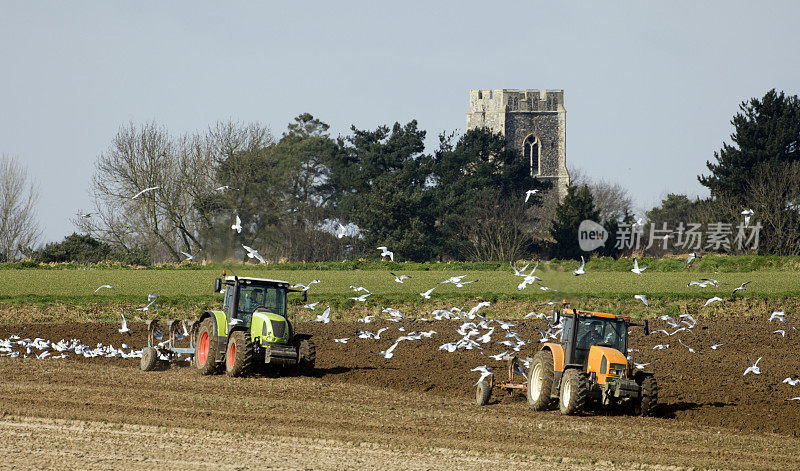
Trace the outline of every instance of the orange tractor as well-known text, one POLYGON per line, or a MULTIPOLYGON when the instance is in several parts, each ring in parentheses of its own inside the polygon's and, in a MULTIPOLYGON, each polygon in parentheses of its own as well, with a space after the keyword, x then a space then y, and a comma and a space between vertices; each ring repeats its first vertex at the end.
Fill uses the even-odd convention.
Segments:
POLYGON ((535 410, 549 410, 557 404, 562 414, 567 415, 581 414, 587 407, 590 399, 604 406, 628 406, 636 415, 648 415, 652 413, 658 401, 658 390, 656 380, 652 372, 638 370, 627 360, 628 332, 630 326, 643 326, 645 335, 649 335, 648 321, 637 325, 626 317, 602 313, 565 308, 555 314, 555 322, 562 326, 560 342, 545 342, 530 364, 526 384, 514 384, 513 375, 521 369, 513 367, 517 358, 512 358, 509 370, 509 381, 495 385, 493 377, 478 384, 477 401, 479 405, 487 404, 492 387, 510 390, 526 390, 529 406, 535 410))

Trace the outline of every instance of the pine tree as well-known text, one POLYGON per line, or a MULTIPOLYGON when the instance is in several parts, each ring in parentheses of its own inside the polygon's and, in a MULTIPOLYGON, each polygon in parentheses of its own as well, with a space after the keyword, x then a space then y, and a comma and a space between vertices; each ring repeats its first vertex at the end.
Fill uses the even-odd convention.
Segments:
POLYGON ((588 219, 599 223, 599 212, 595 209, 593 198, 588 186, 584 185, 579 187, 570 186, 564 200, 557 206, 550 233, 553 240, 550 246, 550 254, 552 258, 567 259, 579 259, 584 253, 579 246, 578 229, 581 222, 588 219))

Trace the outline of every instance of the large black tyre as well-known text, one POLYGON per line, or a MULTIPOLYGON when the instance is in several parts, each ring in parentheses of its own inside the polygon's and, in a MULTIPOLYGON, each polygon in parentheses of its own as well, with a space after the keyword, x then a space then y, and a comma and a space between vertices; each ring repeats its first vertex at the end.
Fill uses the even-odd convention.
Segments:
POLYGON ((577 415, 583 413, 586 407, 588 391, 588 379, 586 374, 576 369, 572 368, 564 372, 561 382, 559 397, 559 408, 562 415, 577 415))
POLYGON ((658 402, 658 388, 656 380, 653 376, 647 376, 642 380, 641 387, 641 396, 639 404, 635 408, 635 415, 648 416, 653 414, 658 402))
POLYGON ((313 374, 315 365, 316 352, 314 343, 308 339, 303 339, 297 345, 298 359, 297 370, 300 375, 309 375, 313 374))
POLYGON ((253 365, 254 355, 254 348, 248 332, 243 330, 236 330, 230 336, 226 353, 225 363, 227 375, 235 377, 244 376, 250 373, 253 365))
POLYGON ((203 375, 212 375, 218 373, 221 365, 216 362, 218 345, 216 339, 216 334, 213 322, 210 318, 206 318, 201 323, 198 329, 195 341, 195 352, 193 356, 193 363, 199 372, 203 375))
POLYGON ((552 352, 549 350, 542 350, 534 356, 528 376, 527 395, 529 406, 534 410, 540 411, 552 408, 553 401, 551 396, 554 379, 554 365, 552 352))
POLYGON ((142 371, 152 371, 156 369, 159 360, 157 350, 153 347, 146 347, 142 350, 142 354, 140 362, 140 367, 142 371))
POLYGON ((489 381, 484 379, 477 384, 476 393, 476 404, 479 406, 483 406, 487 404, 491 395, 491 385, 489 381))

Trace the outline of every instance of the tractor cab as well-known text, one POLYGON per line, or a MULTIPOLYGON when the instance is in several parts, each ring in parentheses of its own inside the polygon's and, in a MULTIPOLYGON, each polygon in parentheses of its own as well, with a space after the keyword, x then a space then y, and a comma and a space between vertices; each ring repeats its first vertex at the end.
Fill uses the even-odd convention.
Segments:
POLYGON ((242 278, 226 277, 225 283, 226 287, 223 308, 230 318, 242 321, 242 325, 246 327, 251 325, 253 313, 257 311, 267 312, 281 316, 285 318, 287 309, 287 293, 295 290, 289 290, 287 282, 254 278, 242 278))
POLYGON ((565 348, 565 355, 568 363, 572 364, 587 365, 590 351, 592 346, 611 348, 619 352, 627 352, 628 328, 630 324, 629 319, 610 314, 580 311, 572 309, 565 309, 562 313, 563 318, 562 343, 565 348))

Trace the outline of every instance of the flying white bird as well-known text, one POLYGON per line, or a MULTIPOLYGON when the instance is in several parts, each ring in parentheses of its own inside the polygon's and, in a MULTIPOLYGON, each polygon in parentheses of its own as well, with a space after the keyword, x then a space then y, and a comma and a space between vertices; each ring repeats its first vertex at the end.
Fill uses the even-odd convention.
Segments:
POLYGON ((526 193, 525 202, 528 202, 530 196, 534 195, 540 191, 539 189, 533 189, 531 190, 527 190, 526 193))
POLYGON ((672 327, 678 327, 679 324, 672 317, 668 315, 663 315, 659 317, 659 319, 666 322, 672 327))
POLYGON ((258 252, 258 251, 250 247, 243 244, 242 243, 242 247, 247 251, 247 254, 248 258, 255 258, 261 263, 266 263, 266 261, 258 252))
POLYGON ((121 328, 117 330, 119 333, 124 334, 126 333, 130 335, 130 331, 127 325, 126 319, 123 312, 122 314, 121 312, 121 328))
POLYGON ((221 186, 214 189, 214 191, 218 191, 233 190, 238 191, 238 189, 237 188, 233 188, 228 185, 223 185, 225 186, 221 186))
POLYGON ((231 226, 231 229, 235 230, 237 233, 241 233, 242 229, 240 216, 236 215, 235 219, 235 223, 231 226))
POLYGON ((389 273, 395 278, 394 281, 398 283, 404 283, 404 280, 412 278, 409 276, 404 274, 398 275, 395 274, 391 272, 389 273))
POLYGON ((745 216, 744 217, 744 223, 745 227, 749 226, 749 222, 752 216, 754 215, 754 211, 751 209, 746 209, 741 212, 741 215, 745 216))
POLYGON ((339 343, 346 344, 349 339, 350 338, 341 338, 337 339, 332 339, 335 341, 333 342, 339 343))
POLYGON ((539 289, 545 291, 559 291, 556 289, 550 288, 541 284, 542 283, 537 282, 538 286, 539 284, 539 289))
POLYGON ((655 346, 654 345, 653 350, 660 350, 669 348, 669 344, 659 344, 655 346))
POLYGON ((452 284, 460 283, 462 279, 466 277, 466 275, 460 275, 458 276, 454 276, 444 280, 444 281, 438 283, 441 284, 453 283, 452 284))
POLYGON ((712 345, 709 347, 713 350, 715 350, 719 347, 725 345, 721 343, 716 343, 709 333, 709 336, 711 340, 712 345))
POLYGON ((316 322, 322 322, 326 324, 330 322, 330 314, 331 308, 327 307, 325 311, 320 315, 319 315, 313 320, 316 322))
POLYGON ((685 262, 685 267, 687 267, 696 260, 698 260, 702 258, 702 257, 703 256, 696 252, 691 252, 688 256, 685 262))
POLYGON ((383 356, 385 359, 389 359, 393 357, 393 352, 399 343, 399 341, 397 341, 394 343, 387 349, 385 351, 377 352, 376 353, 383 356))
POLYGON ((800 385, 800 379, 793 379, 789 377, 786 377, 782 382, 782 383, 791 385, 792 386, 796 386, 800 385))
POLYGON ((682 345, 687 348, 690 353, 697 353, 694 349, 685 344, 681 339, 678 339, 678 342, 682 345))
POLYGON ((769 322, 771 322, 774 320, 776 320, 784 322, 786 321, 785 316, 785 312, 781 311, 775 311, 770 315, 769 322))
POLYGON ((492 302, 486 301, 482 301, 484 302, 481 302, 470 310, 466 315, 469 319, 474 319, 477 314, 477 312, 481 309, 485 307, 493 306, 492 302))
POLYGON ((800 396, 796 397, 795 397, 787 399, 789 401, 791 401, 800 400, 800 396))
POLYGON ((705 307, 715 302, 723 301, 722 300, 722 298, 716 296, 709 299, 705 302, 704 307, 705 307))
POLYGON ((576 270, 573 271, 573 276, 577 276, 585 274, 584 265, 585 267, 585 261, 583 256, 581 254, 581 262, 579 266, 576 270))
MULTIPOLYGON (((761 374, 760 366, 759 368, 757 365, 759 361, 760 361, 762 357, 759 357, 753 365, 749 367, 744 371, 743 376, 749 373, 760 374, 761 374)), ((753 361, 748 358, 748 361, 752 362, 753 361)))
POLYGON ((635 267, 631 269, 632 272, 637 274, 640 275, 647 269, 647 266, 640 268, 637 261, 636 257, 633 257, 634 266, 635 267))
POLYGON ((304 307, 304 308, 312 310, 314 310, 319 303, 320 302, 313 302, 315 303, 306 304, 304 307))
POLYGON ((365 323, 369 323, 376 317, 373 315, 368 315, 363 318, 361 318, 357 319, 357 322, 365 323))
POLYGON ((523 268, 519 270, 510 262, 510 265, 512 269, 515 276, 519 276, 523 277, 526 276, 524 272, 530 264, 526 264, 523 268))
POLYGON ((426 299, 430 299, 431 298, 431 294, 435 289, 435 287, 428 290, 429 291, 419 293, 422 297, 426 299))
POLYGON ((508 350, 503 352, 495 355, 488 355, 488 357, 493 359, 497 361, 501 361, 507 359, 508 354, 508 350))
POLYGON ((782 329, 777 329, 779 330, 774 330, 773 333, 780 333, 784 338, 786 335, 786 331, 782 329))
POLYGON ((492 375, 492 369, 487 366, 483 366, 477 367, 470 370, 471 371, 476 371, 481 373, 481 375, 477 382, 475 383, 476 385, 483 381, 488 376, 492 375))
POLYGON ((352 285, 351 284, 349 288, 355 292, 361 292, 359 291, 368 292, 370 291, 364 287, 352 285))
POLYGON ((653 362, 643 363, 639 363, 633 362, 635 367, 640 370, 651 364, 655 362, 654 360, 653 362))
POLYGON ((536 317, 538 319, 542 319, 547 317, 547 315, 543 313, 537 313, 534 311, 525 315, 524 318, 536 317))
POLYGON ((377 247, 377 249, 382 251, 381 256, 382 258, 388 256, 392 262, 394 259, 394 254, 393 252, 388 250, 389 249, 385 246, 379 246, 381 247, 377 247))
POLYGON ((76 215, 82 218, 91 218, 93 213, 76 213, 76 215))
POLYGON ((141 195, 147 192, 160 188, 159 186, 154 186, 156 187, 150 187, 143 190, 138 193, 131 198, 131 199, 135 199, 139 197, 141 195))
POLYGON ((648 306, 649 308, 649 303, 645 295, 639 294, 638 294, 633 297, 643 302, 645 306, 648 306))
POLYGON ((181 251, 181 255, 182 254, 186 257, 185 261, 190 261, 194 259, 194 256, 190 254, 183 251, 181 251))
POLYGON ((351 297, 347 298, 350 299, 361 302, 365 302, 367 297, 368 297, 372 294, 371 293, 367 293, 356 297, 351 297))
POLYGON ((745 290, 747 284, 751 283, 751 281, 748 281, 741 284, 741 285, 733 290, 733 291, 734 296, 736 292, 741 290, 745 290))
POLYGON ((116 291, 114 287, 114 286, 106 284, 106 285, 99 286, 94 292, 97 293, 99 290, 104 288, 109 289, 116 291))
POLYGON ((697 323, 696 319, 694 317, 687 313, 688 314, 682 314, 678 317, 686 319, 685 321, 682 321, 682 323, 685 323, 689 329, 690 329, 694 328, 697 323))

